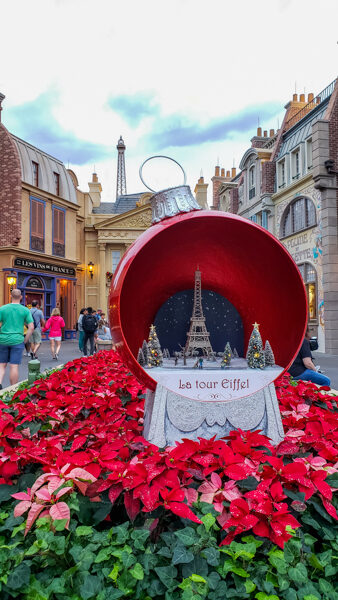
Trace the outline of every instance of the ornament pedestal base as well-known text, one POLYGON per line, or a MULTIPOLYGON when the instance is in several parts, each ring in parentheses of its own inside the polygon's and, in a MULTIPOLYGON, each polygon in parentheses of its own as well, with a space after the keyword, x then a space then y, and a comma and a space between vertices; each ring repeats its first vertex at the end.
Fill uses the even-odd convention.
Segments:
POLYGON ((284 433, 274 384, 272 383, 252 395, 226 402, 199 402, 177 394, 158 384, 155 392, 148 391, 146 395, 144 429, 143 435, 148 441, 160 447, 171 446, 185 438, 196 440, 200 437, 208 439, 215 435, 219 438, 226 436, 232 430, 237 428, 253 431, 259 429, 276 445, 284 439, 284 433))

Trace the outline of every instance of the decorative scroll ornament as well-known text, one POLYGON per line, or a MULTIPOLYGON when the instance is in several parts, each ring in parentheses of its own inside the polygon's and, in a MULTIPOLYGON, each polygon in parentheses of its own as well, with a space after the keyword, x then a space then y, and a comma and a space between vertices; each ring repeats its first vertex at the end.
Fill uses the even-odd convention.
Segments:
POLYGON ((163 190, 153 195, 151 199, 152 213, 152 223, 155 224, 166 218, 172 217, 181 213, 186 213, 195 210, 200 210, 201 208, 192 194, 190 187, 191 186, 185 185, 163 190))
POLYGON ((186 213, 195 210, 201 210, 201 209, 191 191, 190 186, 186 185, 186 175, 182 166, 175 160, 167 156, 157 155, 146 159, 142 164, 139 171, 140 178, 142 182, 149 190, 153 192, 155 191, 146 184, 142 175, 142 170, 145 164, 152 159, 163 158, 170 160, 177 164, 182 171, 184 178, 184 184, 179 186, 168 188, 154 193, 154 195, 149 199, 152 207, 152 224, 158 223, 164 219, 169 218, 181 213, 186 213))

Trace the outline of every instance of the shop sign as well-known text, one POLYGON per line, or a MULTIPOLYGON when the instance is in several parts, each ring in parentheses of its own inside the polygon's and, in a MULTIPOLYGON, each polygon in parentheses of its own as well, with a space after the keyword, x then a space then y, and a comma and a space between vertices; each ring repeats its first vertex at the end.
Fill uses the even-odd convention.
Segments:
POLYGON ((39 271, 43 271, 47 273, 57 274, 64 275, 75 276, 76 273, 74 268, 64 266, 60 265, 55 265, 48 263, 22 258, 15 258, 14 263, 14 267, 22 267, 28 269, 34 269, 39 271))

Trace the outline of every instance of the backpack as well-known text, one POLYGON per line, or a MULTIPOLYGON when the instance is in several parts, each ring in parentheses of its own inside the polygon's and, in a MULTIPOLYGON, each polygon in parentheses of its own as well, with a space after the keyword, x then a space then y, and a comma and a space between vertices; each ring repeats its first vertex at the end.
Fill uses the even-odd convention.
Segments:
POLYGON ((38 322, 36 321, 35 316, 36 313, 38 309, 35 309, 34 314, 32 311, 31 314, 33 319, 34 329, 38 328, 38 327, 40 323, 40 321, 38 322))
POLYGON ((82 323, 83 330, 87 333, 93 333, 96 331, 97 327, 97 321, 96 317, 92 314, 88 314, 83 316, 82 323))

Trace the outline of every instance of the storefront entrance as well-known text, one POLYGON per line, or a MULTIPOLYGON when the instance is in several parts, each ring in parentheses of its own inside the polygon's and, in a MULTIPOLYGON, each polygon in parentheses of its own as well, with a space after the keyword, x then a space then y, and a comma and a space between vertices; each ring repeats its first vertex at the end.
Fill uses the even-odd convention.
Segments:
POLYGON ((33 301, 37 301, 40 308, 41 308, 42 312, 45 312, 44 305, 44 295, 43 293, 27 291, 25 295, 25 305, 29 308, 31 308, 32 304, 33 301))

